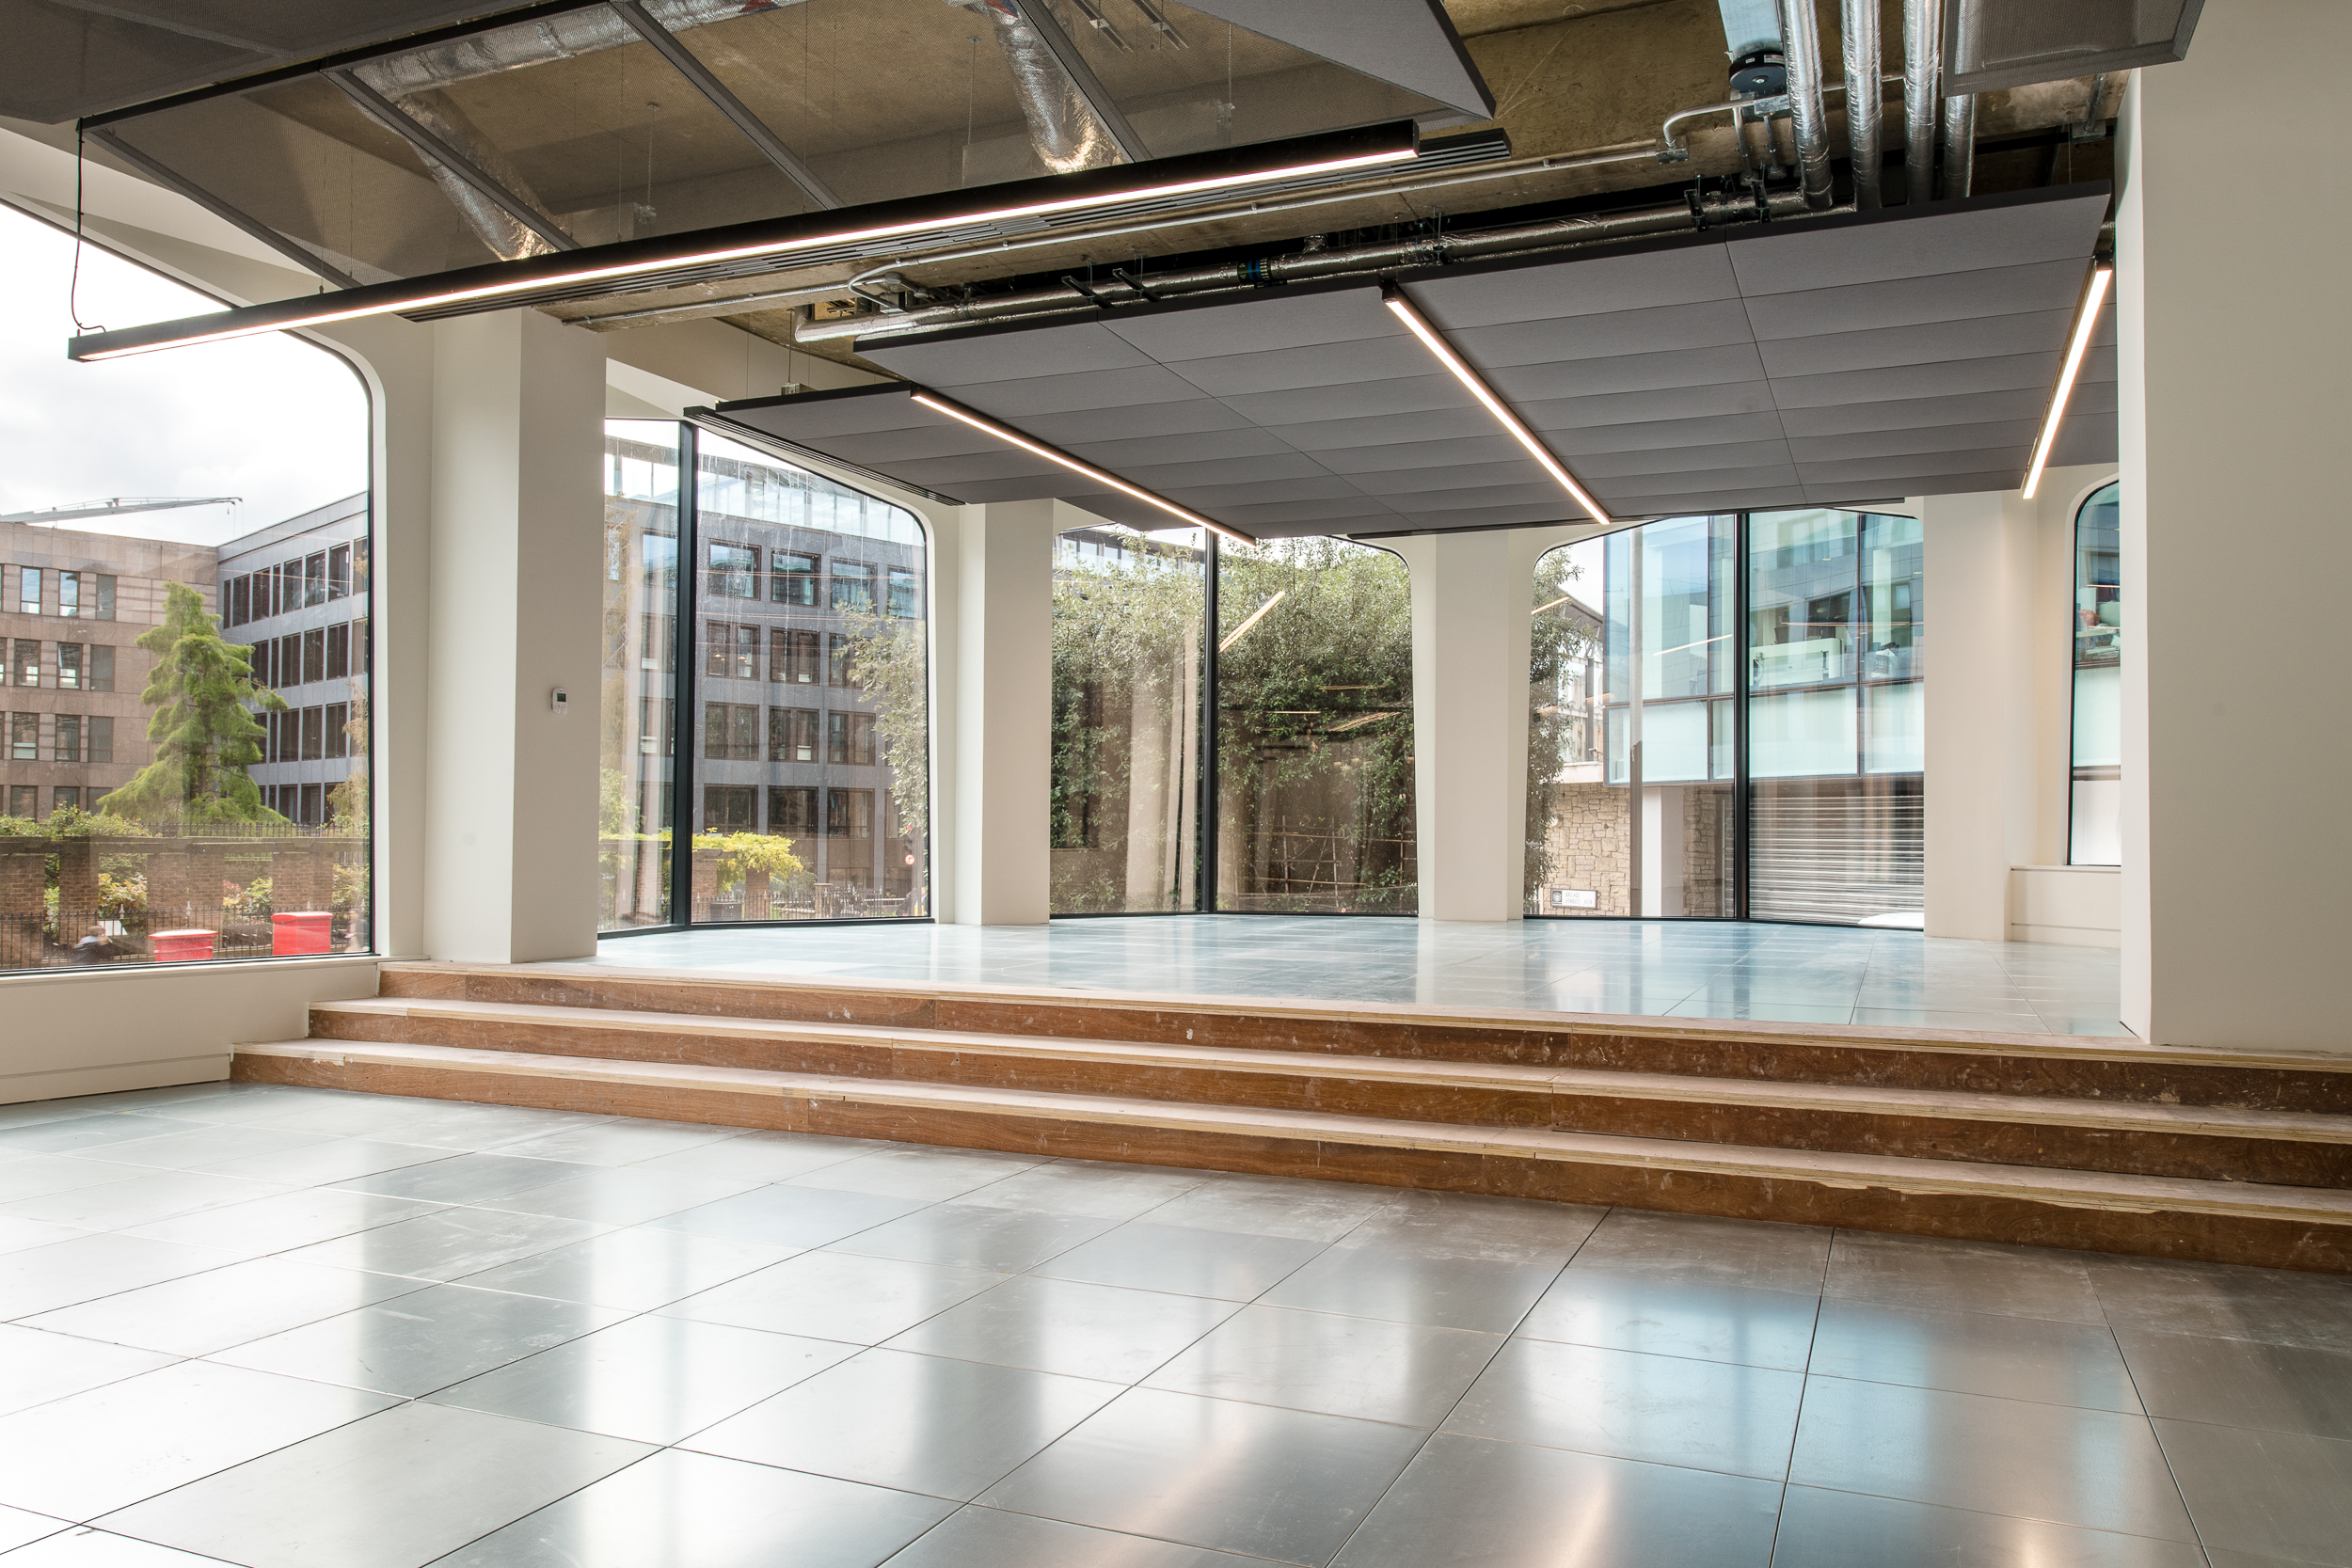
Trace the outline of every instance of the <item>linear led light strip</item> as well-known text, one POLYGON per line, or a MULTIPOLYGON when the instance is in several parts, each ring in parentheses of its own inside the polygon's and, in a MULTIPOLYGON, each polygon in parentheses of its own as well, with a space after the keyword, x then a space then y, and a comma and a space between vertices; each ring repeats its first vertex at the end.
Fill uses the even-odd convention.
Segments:
MULTIPOLYGON (((1016 202, 947 216, 927 215, 897 221, 841 228, 802 236, 664 253, 623 262, 591 264, 464 286, 407 292, 385 286, 364 304, 336 304, 339 294, 321 294, 316 309, 207 329, 208 316, 173 324, 188 329, 156 341, 119 346, 69 347, 72 359, 92 361, 476 300, 761 256, 784 258, 795 252, 918 232, 1219 190, 1410 161, 1418 154, 1410 143, 1359 153, 1315 159, 1263 169, 1150 182, 1092 194, 1016 202)), ((583 259, 596 253, 584 249, 568 254, 583 259)))
POLYGON ((1255 537, 1209 519, 1049 446, 1035 441, 977 413, 933 394, 917 390, 912 395, 913 401, 999 439, 1166 512, 1189 526, 1200 527, 1244 544, 1256 544, 1255 537))
POLYGON ((2093 271, 2042 428, 2036 444, 2022 492, 2022 499, 2034 499, 2045 467, 2064 420, 2067 406, 2113 274, 2110 267, 2099 267, 2093 271))
POLYGON ((1613 521, 1606 511, 1454 349, 1444 340, 1394 284, 1384 288, 1384 303, 1553 479, 1564 487, 1595 522, 1608 526, 1613 521))

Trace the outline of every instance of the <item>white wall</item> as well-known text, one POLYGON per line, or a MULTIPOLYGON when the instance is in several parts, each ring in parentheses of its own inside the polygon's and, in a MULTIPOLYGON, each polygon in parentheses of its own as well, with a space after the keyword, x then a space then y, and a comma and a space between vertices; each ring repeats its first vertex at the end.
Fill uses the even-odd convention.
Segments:
POLYGON ((2343 805, 2352 752, 2344 691, 2339 585, 2352 579, 2352 531, 2344 523, 2343 451, 2352 327, 2342 292, 2352 218, 2342 202, 2314 198, 2308 160, 2246 155, 2249 127, 2271 148, 2322 147, 2338 139, 2344 60, 2352 57, 2352 8, 2335 0, 2208 5, 2185 61, 2136 72, 2119 129, 2118 319, 2121 386, 2122 575, 2128 606, 2122 671, 2123 1022, 2158 1044, 2352 1053, 2342 996, 2344 889, 2352 879, 2352 830, 2343 805))

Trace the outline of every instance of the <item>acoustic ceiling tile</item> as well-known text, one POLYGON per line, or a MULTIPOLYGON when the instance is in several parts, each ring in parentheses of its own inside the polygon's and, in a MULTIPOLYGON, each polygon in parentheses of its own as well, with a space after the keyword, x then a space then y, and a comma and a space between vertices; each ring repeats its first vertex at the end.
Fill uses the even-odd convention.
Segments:
POLYGON ((1307 455, 1287 451, 1268 455, 1190 462, 1122 466, 1116 470, 1119 477, 1147 489, 1166 492, 1187 486, 1205 484, 1228 485, 1246 483, 1327 477, 1327 471, 1307 455))
POLYGON ((1505 504, 1454 510, 1419 509, 1401 512, 1404 520, 1419 529, 1458 531, 1474 529, 1585 523, 1593 519, 1564 494, 1555 493, 1558 500, 1543 499, 1522 504, 1505 504))
POLYGON ((1362 496, 1350 498, 1312 499, 1256 504, 1227 506, 1218 516, 1248 532, 1253 524, 1371 517, 1375 519, 1386 515, 1385 510, 1362 496))
POLYGON ((1161 366, 1141 367, 1001 381, 961 388, 956 394, 957 400, 994 419, 1017 423, 1032 416, 1140 404, 1153 404, 1199 396, 1198 389, 1161 366))
POLYGON ((1785 412, 1792 408, 1887 400, 1948 396, 1971 392, 2046 388, 2054 380, 2063 355, 2052 352, 1777 378, 1772 383, 1773 396, 1785 412))
MULTIPOLYGON (((2013 490, 2023 483, 2023 467, 1979 472, 1923 476, 1904 487, 1903 498, 1949 494, 1970 494, 2013 490)), ((1838 487, 1831 484, 1807 492, 1823 498, 1817 503, 1867 510, 1861 503, 1875 499, 1892 501, 1898 499, 1882 489, 1869 496, 1858 496, 1856 486, 1838 487)))
POLYGON ((1290 454, 1294 450, 1270 432, 1249 427, 1173 434, 1155 434, 1128 438, 1061 442, 1063 449, 1089 463, 1123 473, 1129 464, 1174 463, 1290 454))
POLYGON ((1188 508, 1221 516, 1223 509, 1261 503, 1348 499, 1359 503, 1362 494, 1339 476, 1316 475, 1284 479, 1267 479, 1222 484, 1207 483, 1157 489, 1159 495, 1188 508))
POLYGON ((1577 476, 1590 483, 1611 483, 1619 478, 1645 475, 1688 474, 1704 470, 1787 465, 1793 460, 1788 441, 1777 437, 1759 441, 1643 449, 1627 451, 1591 454, 1577 460, 1577 476))
POLYGON ((1754 379, 1640 391, 1518 400, 1514 405, 1523 420, 1538 432, 1548 434, 1566 430, 1591 430, 1633 424, 1747 414, 1777 414, 1769 385, 1760 375, 1754 379))
POLYGON ((892 463, 1003 450, 1005 444, 982 432, 944 419, 930 427, 861 435, 836 435, 802 441, 845 462, 885 468, 892 463))
POLYGON ((1080 443, 1186 435, 1198 432, 1248 429, 1251 422, 1220 403, 1187 388, 1184 398, 1165 403, 1134 404, 1030 416, 1021 421, 1025 434, 1051 444, 1073 447, 1080 443))
POLYGON ((1741 301, 1725 300, 1601 314, 1549 317, 1453 331, 1446 335, 1454 347, 1481 371, 1556 360, 1570 361, 1748 343, 1754 341, 1741 301))
POLYGON ((949 391, 968 385, 1139 367, 1152 363, 1152 357, 1093 320, 1013 330, 989 330, 940 340, 859 339, 855 347, 861 356, 918 384, 949 391))
POLYGON ((1753 484, 1732 488, 1651 495, 1618 509, 1622 516, 1665 517, 1711 515, 1740 511, 1799 507, 1807 504, 1807 494, 1800 484, 1753 484))
POLYGON ((1334 473, 1365 474, 1414 468, 1456 468, 1473 465, 1521 462, 1534 466, 1523 448, 1508 435, 1493 434, 1442 440, 1377 443, 1316 451, 1315 458, 1334 473))
POLYGON ((2025 313, 1925 325, 1875 328, 1768 341, 1758 345, 1769 374, 1774 378, 2042 352, 2063 353, 2074 319, 2071 310, 2025 313))
POLYGON ((1757 412, 1717 415, 1581 428, 1544 427, 1543 437, 1554 453, 1571 461, 1587 453, 1636 451, 1663 447, 1691 446, 1778 438, 1782 434, 1781 419, 1776 409, 1757 412))
POLYGON ((1229 396, 1222 400, 1228 407, 1248 420, 1271 425, 1476 406, 1473 401, 1452 375, 1440 368, 1426 368, 1406 376, 1305 389, 1289 389, 1229 396))
POLYGON ((1433 322, 1448 333, 1505 323, 1576 315, 1592 315, 1737 298, 1740 292, 1721 242, 1606 255, 1549 264, 1454 273, 1407 283, 1405 291, 1433 322))
POLYGON ((1731 232, 1725 237, 1730 261, 1744 297, 1809 291, 1833 286, 1986 270, 1993 267, 2091 257, 2109 200, 2106 186, 2067 188, 2081 194, 1946 203, 1915 215, 1898 209, 1795 225, 1769 225, 1731 232))
POLYGON ((2078 383, 2115 383, 2119 378, 2116 346, 2111 343, 2104 345, 2093 344, 2086 350, 2078 373, 2078 383))
POLYGON ((1790 439, 1788 447, 1799 464, 1945 451, 1955 451, 2030 444, 2039 433, 2040 420, 2024 420, 1985 423, 1931 426, 1883 431, 1854 432, 1790 439))
POLYGON ((2090 264, 2085 259, 2065 260, 1752 297, 1743 303, 1756 340, 1760 341, 2045 310, 2074 311, 2090 264))
POLYGON ((1486 377, 1490 386, 1508 402, 1531 401, 1764 380, 1762 362, 1753 342, 1557 363, 1525 365, 1495 370, 1486 377))
POLYGON ((950 487, 925 482, 909 474, 896 477, 940 492, 965 505, 1072 497, 1087 483, 1078 477, 1057 469, 1057 473, 959 483, 950 487))
POLYGON ((1301 422, 1270 421, 1268 428, 1295 449, 1320 453, 1440 440, 1473 440, 1494 436, 1508 441, 1491 414, 1477 405, 1467 403, 1461 406, 1391 415, 1375 415, 1301 422))
POLYGON ((1368 286, 1333 292, 1270 290, 1257 296, 1208 304, 1116 311, 1104 319, 1105 328, 1152 359, 1163 363, 1325 344, 1393 335, 1397 323, 1381 305, 1378 289, 1368 286))
POLYGON ((1833 483, 1851 484, 1857 482, 1892 484, 1921 481, 1954 472, 2007 471, 2021 475, 2030 459, 2029 443, 2008 447, 1856 458, 1800 464, 1804 483, 1810 487, 1833 483))
POLYGON ((1534 483, 1483 485, 1470 488, 1439 485, 1408 490, 1367 491, 1395 509, 1419 515, 1451 514, 1501 507, 1531 508, 1539 513, 1576 506, 1572 498, 1548 480, 1534 483))
POLYGON ((2119 434, 2114 420, 2079 420, 2070 418, 2053 444, 2050 464, 2060 467, 2093 464, 2109 465, 2116 463, 2120 456, 2119 434))
POLYGON ((1782 409, 1779 417, 1790 438, 1877 430, 1915 429, 2041 418, 2047 402, 2046 389, 2029 387, 1984 392, 1825 404, 1817 407, 1782 409))
POLYGON ((2068 401, 2067 418, 2070 421, 2078 417, 2105 416, 2111 424, 2120 405, 2120 386, 2114 382, 2078 382, 2068 401))
POLYGON ((1227 397, 1312 388, 1342 387, 1368 380, 1411 377, 1426 373, 1434 363, 1427 350, 1400 327, 1389 336, 1298 348, 1269 350, 1172 362, 1169 368, 1193 386, 1213 396, 1227 397))
POLYGON ((1016 448, 999 447, 993 451, 930 458, 902 459, 892 463, 887 471, 894 476, 925 487, 960 495, 961 487, 977 482, 1010 479, 1027 475, 1063 476, 1056 483, 1065 483, 1069 471, 1016 448))
POLYGON ((869 434, 897 430, 930 429, 942 422, 936 415, 914 403, 906 390, 893 389, 852 396, 801 396, 721 411, 725 419, 791 439, 809 441, 839 434, 869 434))
POLYGON ((1619 476, 1603 481, 1596 480, 1588 486, 1606 503, 1616 502, 1621 510, 1655 511, 1649 498, 1698 491, 1724 492, 1792 486, 1802 483, 1795 464, 1785 461, 1734 467, 1692 469, 1677 473, 1619 476))

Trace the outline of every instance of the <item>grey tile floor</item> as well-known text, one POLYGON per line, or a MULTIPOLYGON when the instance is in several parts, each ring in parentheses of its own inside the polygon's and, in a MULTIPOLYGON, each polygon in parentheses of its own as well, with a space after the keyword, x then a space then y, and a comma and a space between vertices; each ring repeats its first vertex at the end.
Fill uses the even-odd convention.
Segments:
POLYGON ((2098 948, 1931 939, 1915 931, 1760 924, 1547 920, 1488 925, 1399 919, 1220 915, 1059 920, 1041 927, 987 927, 908 924, 700 930, 608 939, 596 961, 615 965, 1211 994, 2084 1035, 2120 1035, 2118 954, 2098 948))
POLYGON ((1266 1562, 1366 1568, 2255 1568, 2352 1563, 2352 1279, 2087 1254, 255 1085, 213 1085, 0 1108, 0 1568, 1208 1568, 1266 1562))

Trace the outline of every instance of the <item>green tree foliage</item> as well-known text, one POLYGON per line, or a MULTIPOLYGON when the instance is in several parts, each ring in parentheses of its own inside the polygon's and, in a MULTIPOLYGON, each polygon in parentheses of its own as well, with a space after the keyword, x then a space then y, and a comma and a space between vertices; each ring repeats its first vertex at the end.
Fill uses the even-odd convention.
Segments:
POLYGON ((1600 655, 1597 628, 1576 600, 1593 601, 1597 588, 1582 584, 1582 568, 1572 560, 1570 549, 1565 546, 1548 552, 1537 563, 1532 586, 1530 715, 1525 834, 1525 885, 1532 893, 1545 881, 1552 786, 1570 764, 1583 759, 1594 737, 1584 734, 1584 719, 1569 710, 1567 687, 1577 659, 1600 655))
POLYGON ((127 784, 105 797, 100 807, 106 816, 148 821, 177 820, 192 823, 285 820, 264 805, 246 769, 262 759, 265 731, 247 709, 249 703, 276 712, 287 705, 276 693, 257 687, 252 678, 249 647, 226 643, 196 590, 177 582, 168 585, 164 623, 138 636, 135 644, 156 656, 142 700, 153 710, 148 732, 156 758, 127 784))
POLYGON ((344 727, 349 768, 346 778, 327 791, 329 831, 340 835, 364 835, 370 829, 370 777, 369 703, 365 697, 355 695, 350 703, 350 717, 344 727))

